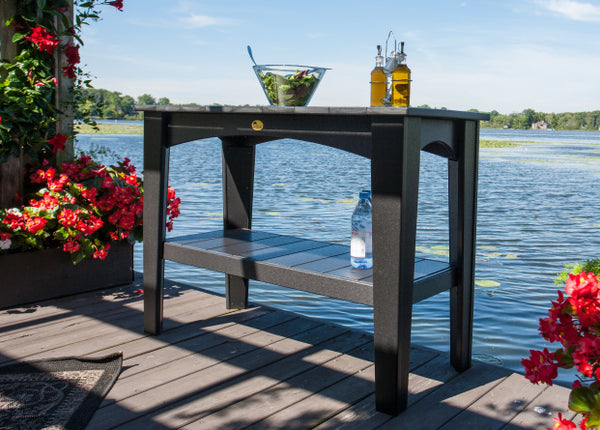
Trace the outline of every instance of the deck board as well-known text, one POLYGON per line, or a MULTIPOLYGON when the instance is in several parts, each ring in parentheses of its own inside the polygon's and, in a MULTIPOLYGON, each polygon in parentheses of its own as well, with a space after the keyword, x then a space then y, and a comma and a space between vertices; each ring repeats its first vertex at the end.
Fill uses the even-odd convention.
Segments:
MULTIPOLYGON (((253 306, 244 310, 226 311, 223 297, 169 281, 166 290, 164 332, 157 337, 143 333, 143 296, 134 292, 141 286, 139 274, 134 283, 123 287, 47 301, 39 304, 0 311, 0 363, 32 360, 44 357, 81 356, 99 356, 118 351, 124 354, 123 372, 89 423, 87 429, 204 429, 271 428, 304 429, 450 429, 493 428, 513 430, 551 427, 558 412, 574 417, 567 409, 569 389, 561 386, 546 387, 531 384, 521 375, 507 369, 478 362, 461 375, 450 366, 447 353, 416 345, 411 348, 408 409, 395 418, 375 411, 374 392, 373 339, 369 334, 264 306, 253 306)), ((299 255, 309 260, 326 250, 315 249, 299 255)), ((208 236, 197 240, 215 240, 208 236)))

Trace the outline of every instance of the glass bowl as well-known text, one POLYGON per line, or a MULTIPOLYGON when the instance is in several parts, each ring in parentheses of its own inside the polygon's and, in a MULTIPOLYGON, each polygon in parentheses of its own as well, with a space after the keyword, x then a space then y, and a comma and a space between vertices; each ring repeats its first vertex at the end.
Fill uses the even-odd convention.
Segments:
POLYGON ((274 106, 306 106, 314 94, 327 69, 329 68, 299 65, 254 65, 253 69, 270 104, 274 106))

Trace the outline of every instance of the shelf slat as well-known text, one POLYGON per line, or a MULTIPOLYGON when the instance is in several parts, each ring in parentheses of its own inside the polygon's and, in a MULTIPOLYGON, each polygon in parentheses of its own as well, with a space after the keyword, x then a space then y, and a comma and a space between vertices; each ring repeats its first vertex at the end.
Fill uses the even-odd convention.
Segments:
MULTIPOLYGON (((164 258, 172 261, 291 288, 373 306, 372 289, 372 269, 363 270, 352 268, 350 264, 349 247, 288 236, 242 229, 216 231, 170 239, 164 244, 164 258)), ((419 301, 452 287, 455 283, 454 269, 447 263, 428 259, 416 258, 415 263, 415 302, 419 301)))

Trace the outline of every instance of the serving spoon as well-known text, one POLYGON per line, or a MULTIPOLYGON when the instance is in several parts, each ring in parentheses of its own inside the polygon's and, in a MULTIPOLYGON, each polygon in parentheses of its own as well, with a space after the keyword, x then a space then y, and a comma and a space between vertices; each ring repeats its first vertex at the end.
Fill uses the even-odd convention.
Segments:
POLYGON ((247 47, 248 53, 251 59, 255 66, 257 65, 257 64, 253 56, 252 51, 250 46, 248 45, 247 47))

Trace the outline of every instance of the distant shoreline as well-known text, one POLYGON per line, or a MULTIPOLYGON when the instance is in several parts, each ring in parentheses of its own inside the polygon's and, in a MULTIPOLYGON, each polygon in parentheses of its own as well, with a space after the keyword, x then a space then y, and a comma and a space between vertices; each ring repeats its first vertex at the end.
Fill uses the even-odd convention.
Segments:
POLYGON ((92 126, 84 124, 79 124, 74 127, 76 132, 80 134, 128 134, 139 135, 143 134, 143 125, 123 124, 97 124, 97 129, 94 129, 92 126))

